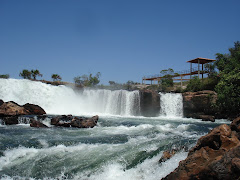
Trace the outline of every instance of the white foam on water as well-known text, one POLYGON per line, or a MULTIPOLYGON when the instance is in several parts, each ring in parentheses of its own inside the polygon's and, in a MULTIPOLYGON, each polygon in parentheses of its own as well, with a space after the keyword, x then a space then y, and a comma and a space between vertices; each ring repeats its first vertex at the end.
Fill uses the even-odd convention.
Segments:
MULTIPOLYGON (((94 173, 86 172, 82 172, 78 173, 72 178, 71 179, 77 180, 81 179, 92 180, 147 180, 160 179, 164 177, 174 170, 178 165, 179 162, 187 157, 187 152, 182 152, 175 154, 172 158, 160 164, 158 162, 162 155, 162 153, 160 153, 156 156, 152 157, 154 158, 144 160, 140 165, 139 163, 136 167, 129 169, 125 169, 125 166, 120 163, 114 161, 110 163, 106 164, 100 168, 94 173)), ((64 175, 65 171, 64 169, 59 176, 55 178, 48 177, 42 178, 45 179, 52 180, 56 179, 61 180, 68 179, 68 177, 64 175)), ((4 175, 0 178, 6 180, 8 180, 17 178, 18 179, 27 179, 23 177, 18 176, 12 177, 4 175)), ((29 179, 33 180, 35 178, 27 178, 29 179)))
POLYGON ((134 168, 128 169, 126 170, 123 165, 120 164, 115 162, 108 164, 105 166, 100 170, 92 175, 90 177, 83 174, 81 174, 77 175, 74 179, 78 179, 99 180, 147 180, 160 179, 164 177, 174 170, 178 165, 179 162, 187 157, 187 153, 186 152, 182 152, 175 155, 169 160, 161 164, 158 163, 158 160, 162 157, 162 153, 150 159, 147 159, 140 164, 139 164, 134 168))

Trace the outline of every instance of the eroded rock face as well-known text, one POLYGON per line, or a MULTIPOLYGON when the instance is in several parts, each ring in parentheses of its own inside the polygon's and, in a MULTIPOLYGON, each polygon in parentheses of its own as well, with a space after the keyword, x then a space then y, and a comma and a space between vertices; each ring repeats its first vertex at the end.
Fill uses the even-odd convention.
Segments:
POLYGON ((214 121, 214 116, 212 116, 216 114, 216 109, 214 109, 212 105, 216 103, 217 97, 217 93, 213 91, 207 90, 203 90, 205 91, 193 92, 187 92, 183 93, 183 103, 184 117, 190 117, 206 120, 214 121), (211 115, 212 117, 208 116, 211 115))
POLYGON ((141 115, 143 116, 150 117, 159 116, 160 112, 160 94, 159 96, 158 92, 151 90, 144 90, 140 91, 140 99, 141 97, 140 103, 141 115))
POLYGON ((195 146, 190 150, 187 158, 179 163, 179 167, 163 179, 166 180, 185 180, 196 179, 200 180, 211 179, 218 180, 222 179, 226 180, 239 179, 240 175, 240 148, 239 131, 235 131, 237 123, 239 125, 240 118, 236 118, 230 126, 224 124, 215 128, 208 134, 200 138, 195 146))

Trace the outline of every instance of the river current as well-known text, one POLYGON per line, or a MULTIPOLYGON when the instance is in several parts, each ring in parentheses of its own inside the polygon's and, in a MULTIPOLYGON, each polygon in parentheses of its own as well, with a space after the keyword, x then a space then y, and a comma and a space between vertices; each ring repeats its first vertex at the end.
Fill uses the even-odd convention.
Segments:
MULTIPOLYGON (((44 107, 48 114, 64 114, 69 113, 88 116, 97 114, 101 116, 96 127, 88 129, 64 128, 51 127, 49 118, 43 121, 51 128, 44 129, 30 127, 26 121, 20 121, 20 124, 8 126, 0 123, 0 179, 69 179, 92 180, 147 180, 160 179, 168 174, 176 168, 179 162, 187 157, 187 153, 184 149, 193 147, 199 138, 213 128, 227 121, 218 119, 215 123, 209 122, 203 122, 199 120, 187 118, 182 118, 182 113, 167 110, 172 107, 168 102, 165 109, 159 117, 143 117, 139 114, 139 107, 138 92, 114 91, 103 90, 99 91, 94 90, 83 92, 85 95, 77 93, 66 87, 55 87, 37 82, 32 82, 24 80, 0 80, 0 99, 7 101, 12 100, 20 104, 23 104, 28 102, 38 104, 44 107), (160 164, 158 161, 161 158, 163 151, 175 148, 180 150, 169 160, 160 164), (108 103, 112 103, 111 107, 108 103)), ((178 99, 174 106, 180 106, 178 102, 182 99, 177 95, 178 99)), ((166 99, 174 98, 162 95, 166 99)))

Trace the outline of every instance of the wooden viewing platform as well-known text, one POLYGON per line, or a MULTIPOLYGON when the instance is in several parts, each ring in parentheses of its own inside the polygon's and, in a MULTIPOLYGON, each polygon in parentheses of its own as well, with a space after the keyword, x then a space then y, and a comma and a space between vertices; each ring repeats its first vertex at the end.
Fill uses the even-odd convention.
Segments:
MULTIPOLYGON (((211 63, 215 61, 217 61, 216 60, 204 58, 198 57, 198 58, 191 60, 190 60, 186 62, 190 63, 190 70, 179 71, 172 74, 170 74, 173 78, 177 77, 181 77, 178 79, 172 79, 175 80, 180 80, 181 82, 181 87, 182 85, 182 81, 187 80, 188 80, 192 79, 192 75, 194 75, 198 74, 198 78, 200 78, 200 74, 201 74, 203 79, 203 74, 208 74, 209 72, 208 70, 204 69, 204 67, 203 65, 207 63, 211 63), (192 68, 192 64, 194 63, 199 65, 198 66, 194 68, 192 68), (186 76, 190 76, 191 77, 187 79, 185 78, 182 78, 186 76), (203 66, 200 68, 201 64, 203 66)), ((157 81, 158 83, 159 84, 162 78, 165 78, 159 74, 158 74, 142 78, 142 84, 146 84, 146 81, 151 81, 151 85, 153 81, 157 81)))

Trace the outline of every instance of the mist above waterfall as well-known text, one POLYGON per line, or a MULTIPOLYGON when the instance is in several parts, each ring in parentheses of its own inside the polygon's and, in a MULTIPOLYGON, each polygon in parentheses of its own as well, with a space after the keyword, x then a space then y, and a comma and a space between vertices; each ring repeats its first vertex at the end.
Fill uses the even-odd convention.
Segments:
POLYGON ((40 82, 36 82, 28 80, 6 79, 0 79, 0 99, 3 99, 5 101, 14 101, 21 105, 28 103, 36 104, 40 106, 49 114, 72 114, 76 115, 95 114, 99 114, 116 115, 127 116, 140 115, 140 101, 139 92, 137 91, 115 90, 117 91, 106 90, 100 89, 96 90, 90 89, 85 89, 82 91, 74 91, 72 88, 64 86, 54 86, 40 82))

